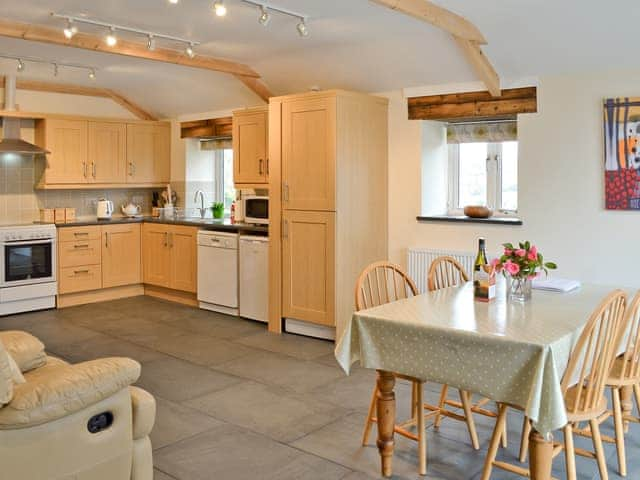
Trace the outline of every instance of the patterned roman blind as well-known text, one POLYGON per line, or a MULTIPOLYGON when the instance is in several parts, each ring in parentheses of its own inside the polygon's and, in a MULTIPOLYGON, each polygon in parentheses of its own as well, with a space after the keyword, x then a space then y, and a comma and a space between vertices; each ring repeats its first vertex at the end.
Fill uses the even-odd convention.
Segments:
POLYGON ((207 151, 216 150, 229 149, 233 148, 232 145, 232 139, 228 138, 223 138, 219 139, 201 140, 200 143, 200 150, 207 151))
POLYGON ((452 123, 447 125, 447 143, 452 144, 481 142, 494 142, 513 141, 517 140, 517 120, 510 120, 508 121, 478 122, 460 123, 452 123))

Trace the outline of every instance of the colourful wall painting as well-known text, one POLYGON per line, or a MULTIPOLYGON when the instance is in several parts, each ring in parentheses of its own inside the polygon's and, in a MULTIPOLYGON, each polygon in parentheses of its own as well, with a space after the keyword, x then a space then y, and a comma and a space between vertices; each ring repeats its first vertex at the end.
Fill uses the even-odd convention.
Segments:
POLYGON ((612 210, 640 210, 640 97, 638 98, 612 98, 604 100, 605 172, 605 184, 606 208, 612 210))

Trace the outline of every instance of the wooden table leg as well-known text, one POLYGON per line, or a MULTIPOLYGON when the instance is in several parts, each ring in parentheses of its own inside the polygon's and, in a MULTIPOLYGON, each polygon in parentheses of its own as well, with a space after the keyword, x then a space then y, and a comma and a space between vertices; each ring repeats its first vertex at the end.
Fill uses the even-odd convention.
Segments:
MULTIPOLYGON (((632 414, 633 408, 632 396, 633 394, 633 386, 625 386, 620 389, 621 406, 622 410, 623 418, 632 414)), ((627 433, 629 429, 629 421, 624 419, 623 424, 624 432, 627 433)))
POLYGON ((547 442, 535 429, 532 429, 529 438, 530 471, 532 480, 550 480, 551 478, 553 454, 553 439, 551 435, 547 442))
POLYGON ((392 474, 392 460, 394 448, 395 405, 395 396, 394 392, 395 380, 395 376, 389 372, 378 370, 377 375, 378 396, 377 401, 377 412, 378 434, 377 445, 381 459, 381 472, 384 477, 390 477, 392 474))

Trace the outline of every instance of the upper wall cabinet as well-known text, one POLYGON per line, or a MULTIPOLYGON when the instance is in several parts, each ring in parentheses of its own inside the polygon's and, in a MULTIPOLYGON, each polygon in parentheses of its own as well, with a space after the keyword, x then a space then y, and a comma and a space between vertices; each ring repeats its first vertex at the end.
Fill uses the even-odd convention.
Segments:
POLYGON ((268 146, 268 107, 261 107, 233 112, 233 139, 234 161, 234 183, 240 188, 252 185, 265 185, 262 187, 267 189, 269 161, 267 156, 268 146))
POLYGON ((85 118, 52 118, 39 119, 36 123, 36 143, 51 152, 43 164, 39 181, 36 187, 45 189, 122 187, 141 186, 157 186, 167 183, 170 178, 170 127, 167 123, 151 122, 132 123, 114 120, 97 120, 85 118))
POLYGON ((165 126, 138 124, 127 124, 127 161, 128 167, 127 182, 136 184, 145 183, 167 183, 170 178, 170 127, 165 126))

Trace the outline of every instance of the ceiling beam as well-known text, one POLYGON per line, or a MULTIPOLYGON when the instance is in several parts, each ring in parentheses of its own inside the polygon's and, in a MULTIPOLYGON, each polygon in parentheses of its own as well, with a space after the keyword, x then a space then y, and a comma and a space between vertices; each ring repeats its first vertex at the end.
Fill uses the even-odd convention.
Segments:
POLYGON ((65 38, 61 30, 33 24, 27 24, 0 19, 0 36, 22 39, 78 48, 88 50, 168 63, 250 77, 259 78, 259 74, 247 66, 236 62, 200 55, 191 58, 179 51, 161 48, 157 48, 152 51, 148 50, 145 45, 120 39, 115 47, 108 47, 102 37, 79 32, 70 39, 65 38))
POLYGON ((524 87, 520 88, 502 90, 500 97, 496 97, 487 91, 459 93, 408 98, 408 119, 413 120, 434 120, 443 121, 481 119, 512 118, 518 114, 525 113, 535 113, 537 109, 537 87, 524 87))
POLYGON ((274 96, 273 95, 268 88, 261 79, 239 75, 235 75, 235 77, 251 90, 263 100, 268 103, 270 97, 274 96))
MULTIPOLYGON (((34 80, 20 79, 16 79, 16 88, 22 90, 37 91, 51 93, 67 94, 96 97, 108 98, 119 104, 140 119, 155 121, 158 119, 137 105, 116 92, 109 89, 57 83, 52 83, 34 80)), ((5 77, 0 77, 0 84, 4 89, 5 81, 5 77)))
POLYGON ((485 38, 478 28, 472 23, 463 17, 454 13, 427 0, 370 0, 372 2, 403 13, 433 25, 457 37, 461 38, 481 44, 486 44, 487 42, 485 38))
POLYGON ((499 97, 501 93, 500 80, 499 76, 483 52, 479 45, 475 42, 454 36, 456 42, 482 82, 484 83, 488 91, 495 97, 499 97))

